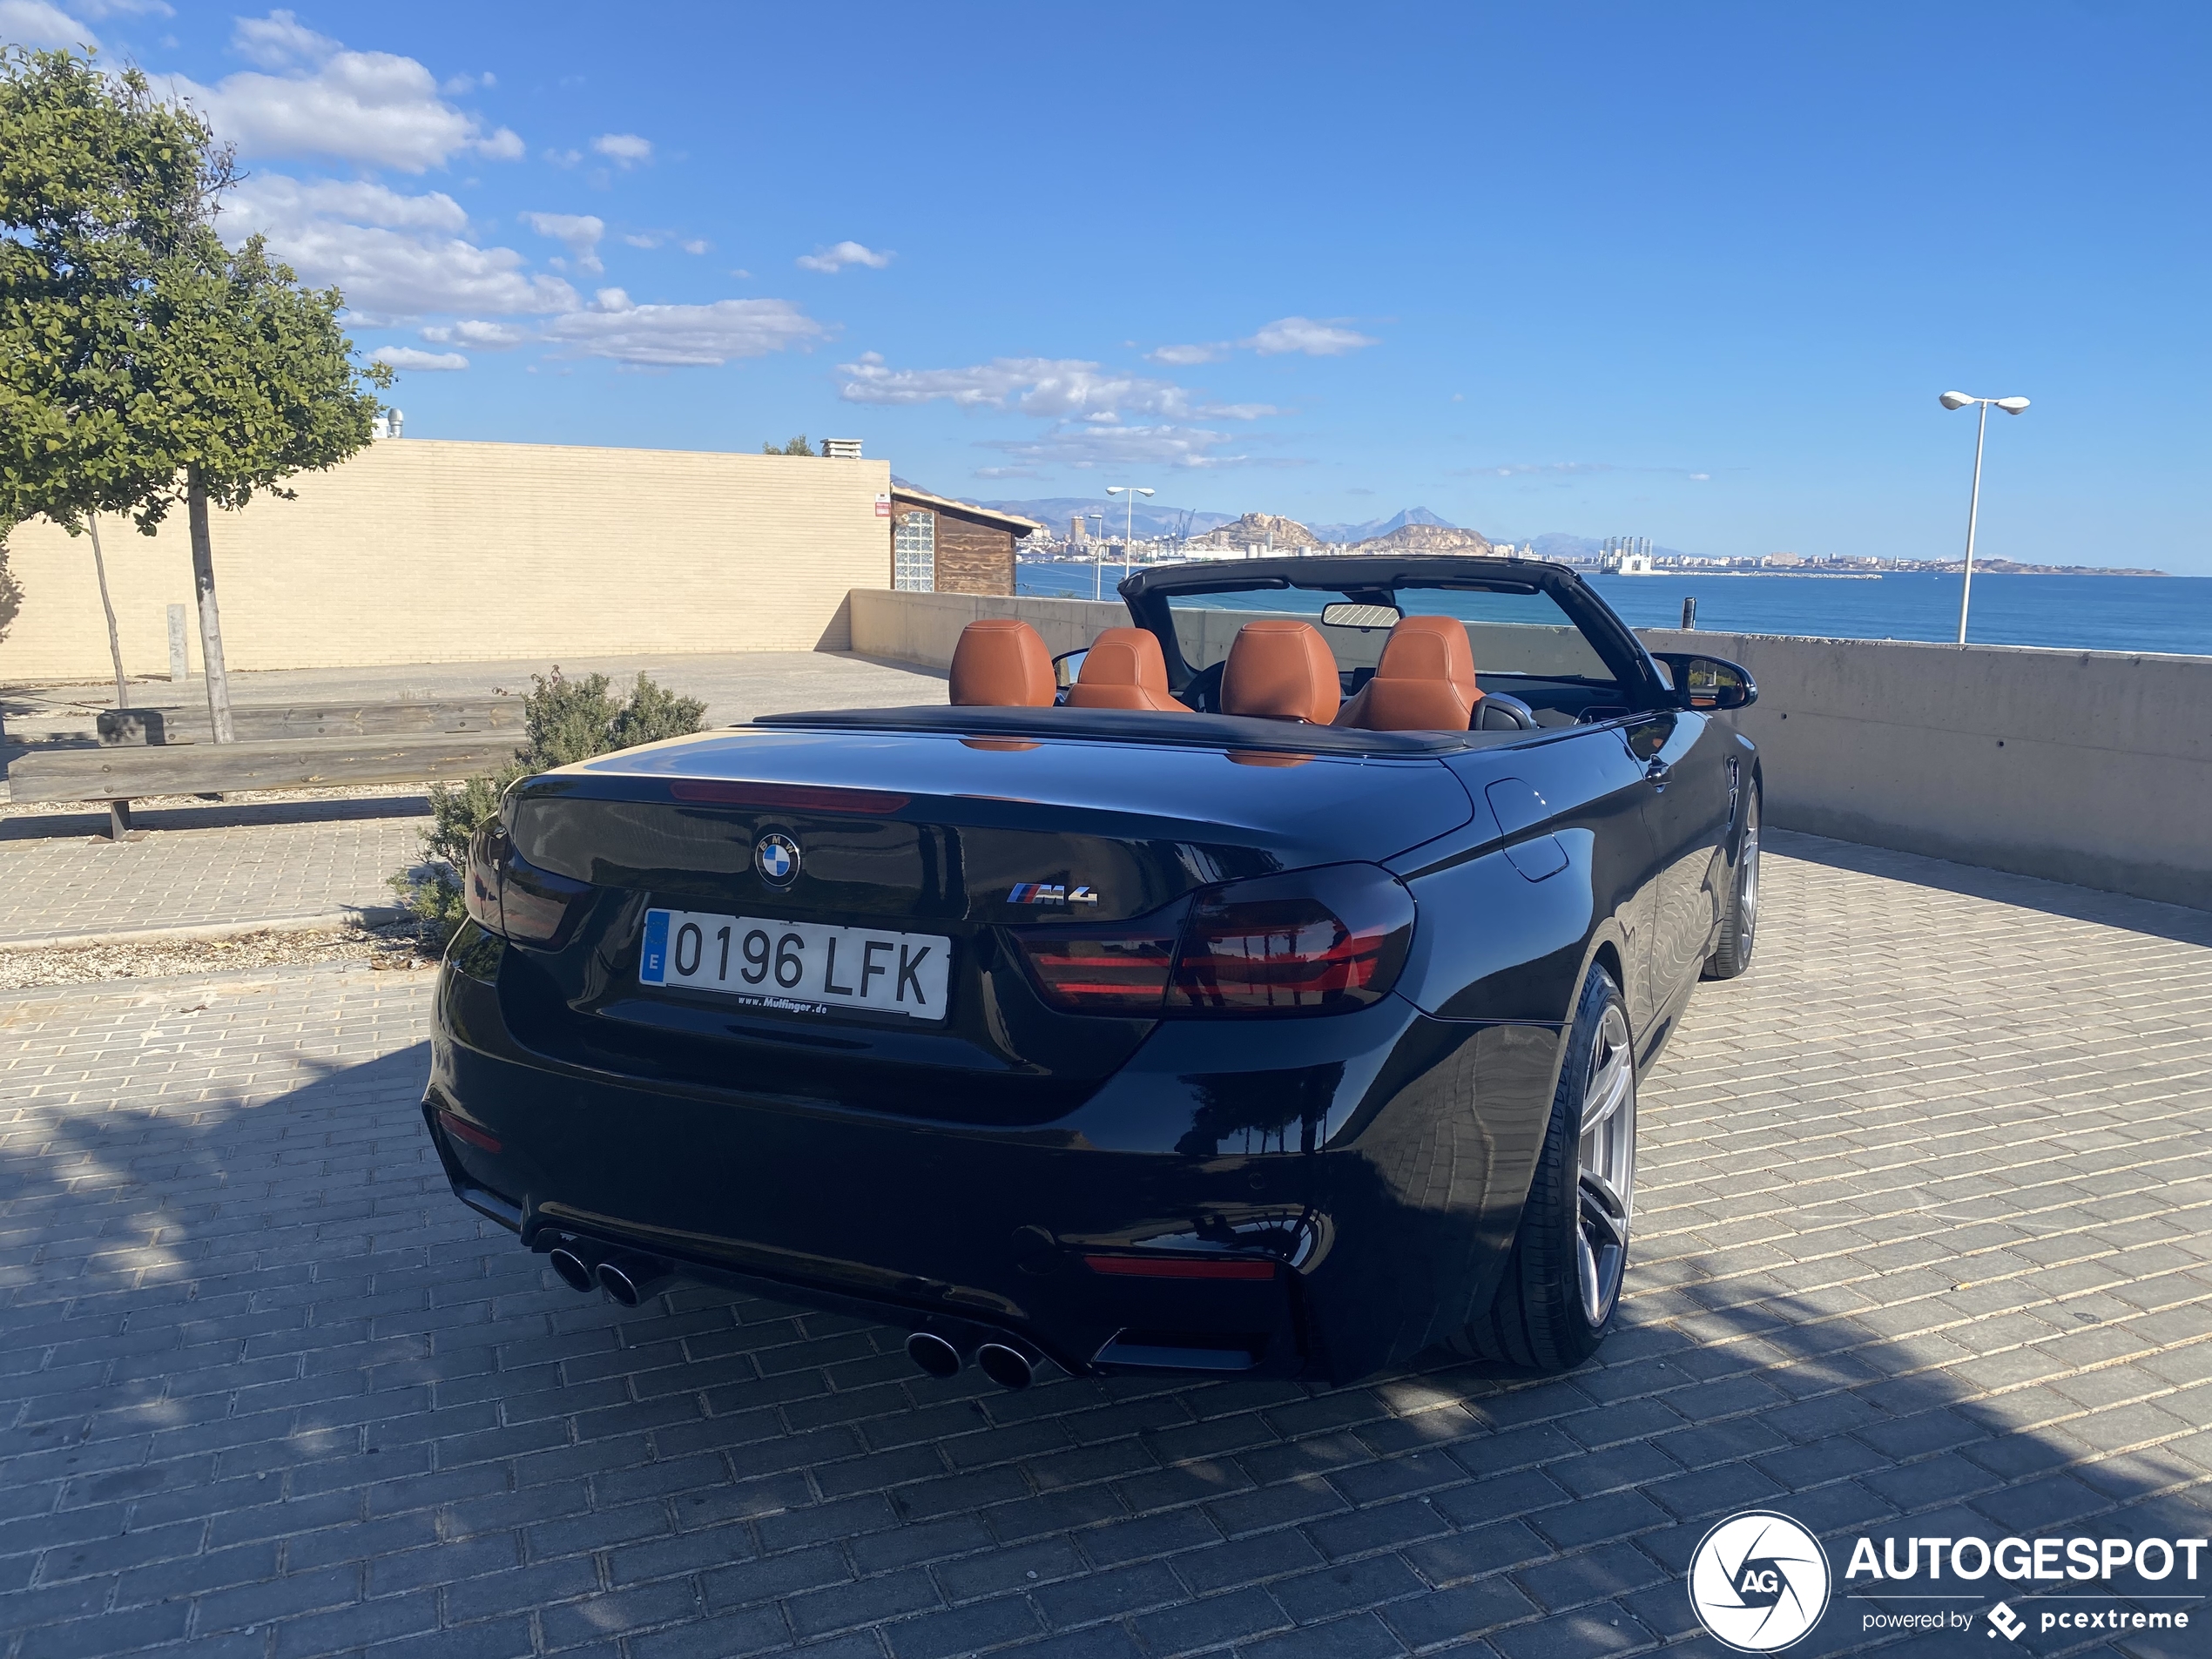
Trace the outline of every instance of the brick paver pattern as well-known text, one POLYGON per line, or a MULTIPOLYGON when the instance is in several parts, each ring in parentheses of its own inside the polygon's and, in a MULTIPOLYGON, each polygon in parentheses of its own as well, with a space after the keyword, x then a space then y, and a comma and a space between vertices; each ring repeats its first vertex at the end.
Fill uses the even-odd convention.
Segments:
MULTIPOLYGON (((30 995, 0 1005, 0 1620, 8 1659, 177 1647, 196 1656, 733 1655, 797 1648, 813 1656, 1365 1656, 1461 1649, 1509 1659, 1699 1649, 1680 1573, 1705 1527, 1738 1507, 1779 1507, 1833 1539, 1911 1516, 1913 1534, 2207 1531, 2212 1319, 2212 916, 1777 834, 1759 962, 1745 980, 1707 986, 1643 1093, 1639 1236, 1622 1323, 1594 1364, 1561 1381, 1500 1380, 1446 1361, 1352 1386, 1059 1379, 1020 1394, 918 1377, 890 1331, 721 1292, 681 1290, 634 1312, 575 1294, 448 1195, 420 1126, 428 988, 348 969, 30 995)), ((1800 1654, 1873 1643, 1838 1608, 1800 1654)))

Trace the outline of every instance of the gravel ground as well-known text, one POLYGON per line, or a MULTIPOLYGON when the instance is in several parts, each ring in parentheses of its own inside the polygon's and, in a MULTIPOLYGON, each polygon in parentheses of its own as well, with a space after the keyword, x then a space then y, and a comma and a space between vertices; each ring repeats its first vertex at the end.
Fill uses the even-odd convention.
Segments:
POLYGON ((371 929, 352 927, 327 931, 267 932, 221 941, 184 941, 0 951, 0 992, 122 980, 181 977, 234 969, 344 964, 402 971, 435 968, 442 952, 442 932, 433 926, 411 921, 371 929))

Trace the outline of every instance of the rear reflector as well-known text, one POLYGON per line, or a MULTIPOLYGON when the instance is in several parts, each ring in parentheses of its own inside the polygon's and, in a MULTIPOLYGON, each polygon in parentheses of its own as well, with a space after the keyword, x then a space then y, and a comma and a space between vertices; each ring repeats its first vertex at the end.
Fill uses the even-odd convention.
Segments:
POLYGON ((1163 1278, 1229 1280, 1267 1280, 1275 1277, 1277 1267, 1271 1261, 1248 1258, 1086 1254, 1083 1258, 1092 1271, 1110 1276, 1163 1278))
POLYGON ((894 813, 909 804, 909 795, 865 789, 706 779, 674 779, 669 785, 672 799, 682 801, 748 806, 772 810, 841 813, 875 815, 894 813))
POLYGON ((486 1131, 462 1119, 451 1112, 441 1109, 438 1114, 440 1123, 451 1136, 489 1152, 500 1153, 503 1143, 486 1131))
POLYGON ((464 883, 464 901, 468 914, 488 931, 514 940, 559 948, 592 889, 588 883, 536 868, 515 852, 503 827, 496 822, 479 828, 471 838, 464 883))

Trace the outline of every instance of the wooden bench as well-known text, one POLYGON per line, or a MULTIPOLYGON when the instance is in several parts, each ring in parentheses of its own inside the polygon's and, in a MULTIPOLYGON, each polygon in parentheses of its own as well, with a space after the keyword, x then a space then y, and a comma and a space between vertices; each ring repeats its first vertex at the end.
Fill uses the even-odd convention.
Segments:
POLYGON ((17 802, 107 801, 112 836, 120 840, 131 833, 130 802, 147 797, 349 786, 458 780, 511 761, 520 732, 493 733, 405 733, 387 737, 304 736, 225 744, 199 743, 51 749, 22 754, 6 770, 10 798, 17 802))
MULTIPOLYGON (((521 700, 518 697, 378 704, 234 705, 233 709, 233 734, 239 742, 324 737, 368 737, 417 733, 512 732, 518 741, 524 723, 521 700)), ((212 742, 211 722, 205 707, 146 707, 100 711, 98 722, 101 744, 124 745, 203 744, 212 742)))

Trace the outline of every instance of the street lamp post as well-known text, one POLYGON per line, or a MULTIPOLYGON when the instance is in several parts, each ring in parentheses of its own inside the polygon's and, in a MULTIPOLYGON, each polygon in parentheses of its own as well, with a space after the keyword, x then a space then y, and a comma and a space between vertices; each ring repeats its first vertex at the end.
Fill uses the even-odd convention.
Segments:
POLYGON ((1133 519, 1134 502, 1138 496, 1150 497, 1156 493, 1151 488, 1115 486, 1107 488, 1109 496, 1127 496, 1127 502, 1123 568, 1123 580, 1128 577, 1130 550, 1133 540, 1133 519))
POLYGON ((1978 516, 1979 494, 1988 408, 1993 405, 2014 416, 2030 408, 2030 401, 2026 397, 1977 398, 1955 391, 1947 391, 1939 396, 1939 402, 1947 410, 1956 410, 1972 404, 1979 406, 1979 421, 1963 576, 1958 644, 1964 645, 1967 639, 1968 614, 1978 516))
MULTIPOLYGON (((1103 554, 1095 544, 1094 552, 1094 576, 1095 598, 1103 598, 1103 554)), ((1103 542, 1103 515, 1097 513, 1087 513, 1082 516, 1087 522, 1095 522, 1098 524, 1097 541, 1103 542)))

